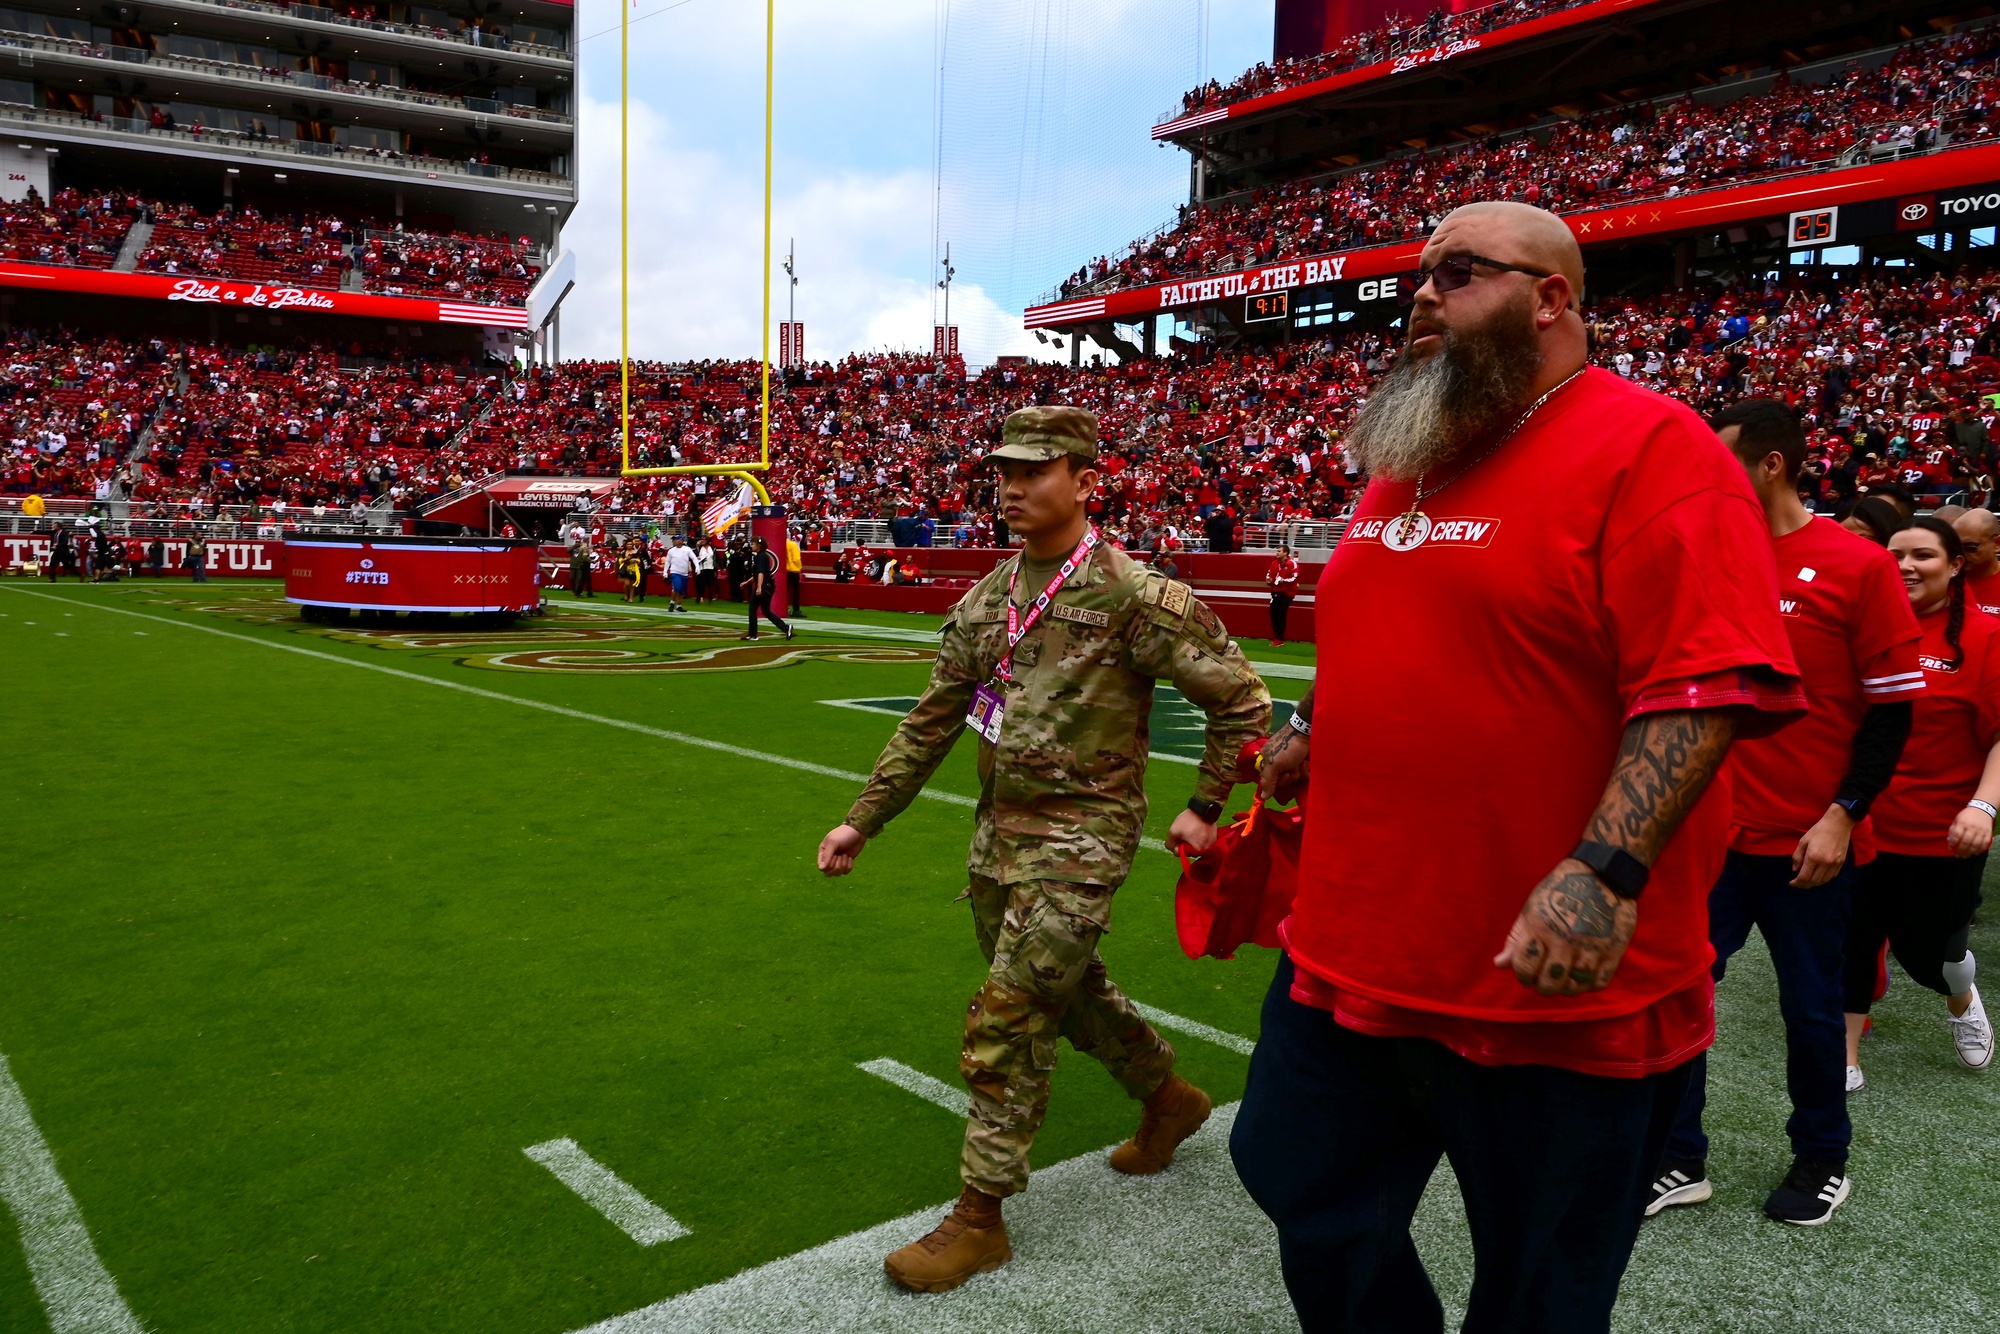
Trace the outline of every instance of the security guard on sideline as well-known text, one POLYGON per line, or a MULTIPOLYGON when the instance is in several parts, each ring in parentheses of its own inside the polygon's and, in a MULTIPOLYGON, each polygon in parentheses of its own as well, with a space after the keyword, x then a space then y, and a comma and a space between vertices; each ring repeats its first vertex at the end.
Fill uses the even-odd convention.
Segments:
POLYGON ((1110 1155, 1113 1168, 1138 1175, 1161 1171, 1210 1114, 1211 1098, 1173 1072, 1175 1053, 1108 978, 1096 947, 1109 922, 1113 893, 1128 874, 1147 811, 1144 780, 1155 679, 1167 679, 1209 717, 1194 797, 1174 821, 1168 839, 1198 852, 1211 845, 1241 745, 1265 731, 1270 694, 1211 610, 1175 583, 1101 541, 1085 510, 1098 478, 1096 418, 1080 408, 1050 407, 1018 410, 1005 421, 998 500, 1006 523, 1027 547, 977 584, 949 614, 929 687, 888 744, 863 794, 819 848, 818 865, 828 875, 846 875, 867 842, 912 801, 969 723, 978 734, 981 789, 969 859, 972 918, 990 973, 967 1011, 960 1069, 973 1094, 960 1166, 965 1189, 952 1214, 932 1233, 886 1258, 889 1277, 912 1291, 946 1291, 1011 1259, 1000 1200, 1026 1187, 1032 1139, 1044 1116, 1059 1035, 1102 1063, 1144 1110, 1137 1134, 1110 1155))

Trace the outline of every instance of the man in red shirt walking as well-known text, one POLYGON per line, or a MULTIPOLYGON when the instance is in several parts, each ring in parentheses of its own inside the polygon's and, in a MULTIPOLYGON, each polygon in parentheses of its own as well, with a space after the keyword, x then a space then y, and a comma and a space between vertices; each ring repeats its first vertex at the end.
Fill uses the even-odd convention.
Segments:
MULTIPOLYGON (((1845 1089, 1844 948, 1854 876, 1851 842, 1872 801, 1887 787, 1911 729, 1912 700, 1926 689, 1916 650, 1921 636, 1896 560, 1883 548, 1805 510, 1795 486, 1807 446, 1796 416, 1775 399, 1748 399, 1733 405, 1716 418, 1716 430, 1740 460, 1763 505, 1776 559, 1778 606, 1810 706, 1808 718, 1774 735, 1744 742, 1733 751, 1734 827, 1725 864, 1707 899, 1716 980, 1756 925, 1773 958, 1787 1038, 1787 1085, 1794 1111, 1787 1125, 1795 1162, 1764 1205, 1770 1218, 1805 1225, 1822 1224, 1849 1195, 1846 1165, 1851 1135, 1845 1089)), ((1705 1058, 1699 1058, 1645 1211, 1702 1203, 1714 1193, 1705 1171, 1705 1058)))
POLYGON ((1443 1314, 1407 1228, 1437 1161, 1448 1154, 1465 1200, 1477 1264, 1465 1330, 1605 1331, 1658 1157, 1694 1057, 1713 1040, 1705 897, 1726 852, 1729 792, 1708 787, 1736 737, 1781 724, 1801 710, 1758 505, 1731 455, 1687 408, 1586 363, 1581 252, 1560 219, 1522 204, 1479 204, 1451 212, 1424 248, 1403 357, 1375 386, 1348 442, 1373 478, 1318 585, 1317 605, 1340 607, 1341 633, 1321 638, 1314 687, 1265 750, 1265 790, 1307 770, 1316 699, 1341 710, 1342 735, 1311 768, 1298 890, 1230 1149, 1246 1188, 1277 1225, 1285 1282, 1307 1330, 1440 1330, 1443 1314))
POLYGON ((1300 577, 1300 568, 1288 546, 1280 546, 1278 557, 1267 570, 1266 580, 1271 592, 1270 615, 1272 631, 1272 646, 1282 646, 1286 637, 1288 611, 1297 593, 1300 577))

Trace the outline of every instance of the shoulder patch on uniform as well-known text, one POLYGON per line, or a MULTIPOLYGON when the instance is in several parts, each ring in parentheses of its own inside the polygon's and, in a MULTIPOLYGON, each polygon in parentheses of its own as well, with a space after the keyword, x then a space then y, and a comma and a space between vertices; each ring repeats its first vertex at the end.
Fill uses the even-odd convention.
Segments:
POLYGON ((1227 639, 1227 633, 1214 611, 1197 599, 1194 603, 1194 619, 1203 632, 1215 640, 1227 639))
POLYGON ((1160 606, 1166 611, 1175 615, 1184 614, 1190 601, 1190 590, 1187 585, 1176 581, 1169 581, 1165 586, 1160 597, 1160 606))
POLYGON ((1110 621, 1109 614, 1104 611, 1058 603, 1051 606, 1049 614, 1052 619, 1097 627, 1107 627, 1110 621))

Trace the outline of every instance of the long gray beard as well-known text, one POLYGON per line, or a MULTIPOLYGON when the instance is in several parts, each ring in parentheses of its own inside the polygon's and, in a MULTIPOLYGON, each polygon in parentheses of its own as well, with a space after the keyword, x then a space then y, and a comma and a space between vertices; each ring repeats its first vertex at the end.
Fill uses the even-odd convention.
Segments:
POLYGON ((1505 430, 1526 404, 1526 394, 1542 364, 1530 317, 1519 324, 1504 320, 1468 333, 1446 331, 1441 349, 1423 362, 1406 354, 1379 381, 1352 426, 1346 445, 1369 475, 1393 481, 1411 481, 1464 454, 1470 447, 1505 430))

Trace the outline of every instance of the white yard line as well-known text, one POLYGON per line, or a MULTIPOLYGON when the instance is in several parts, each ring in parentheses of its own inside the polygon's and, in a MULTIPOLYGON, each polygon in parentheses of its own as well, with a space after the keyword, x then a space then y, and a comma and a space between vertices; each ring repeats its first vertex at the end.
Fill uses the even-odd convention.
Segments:
POLYGON ((1154 1025, 1192 1036, 1247 1056, 1252 1054, 1255 1044, 1250 1040, 1213 1027, 1134 1000, 1134 1008, 1154 1025))
POLYGON ((949 1203, 921 1210, 589 1327, 589 1334, 812 1334, 983 1334, 1021 1330, 1114 1330, 1126 1333, 1274 1334, 1298 1330, 1280 1277, 1274 1231, 1236 1180, 1225 1146, 1237 1107, 1219 1106, 1204 1129, 1182 1146, 1171 1169, 1154 1177, 1127 1177, 1110 1169, 1103 1153, 1086 1154, 1035 1172, 1029 1189, 1006 1205, 1014 1261, 948 1294, 922 1297, 896 1289, 883 1273, 883 1256, 925 1234, 948 1212, 949 1203))
MULTIPOLYGON (((936 643, 939 632, 891 626, 808 619, 793 619, 787 622, 802 631, 817 633, 848 634, 860 637, 912 643, 936 643)), ((640 604, 621 606, 616 614, 627 612, 731 627, 743 622, 744 615, 730 616, 726 613, 702 611, 675 612, 640 604)), ((1313 680, 1315 669, 1311 664, 1251 661, 1251 665, 1263 677, 1273 679, 1313 680)), ((550 605, 585 610, 596 610, 579 603, 560 601, 550 605)))
POLYGON ((642 1246, 652 1246, 688 1235, 690 1230, 567 1138, 560 1138, 524 1148, 524 1154, 550 1171, 557 1179, 642 1246))
MULTIPOLYGON (((400 679, 610 727, 860 785, 868 782, 868 775, 700 737, 491 690, 321 651, 277 642, 201 624, 115 607, 105 606, 0 584, 0 591, 49 600, 204 633, 270 649, 395 677, 400 679)), ((976 798, 926 787, 917 794, 921 798, 962 807, 977 807, 976 798)), ((1167 851, 1161 839, 1141 838, 1141 847, 1160 853, 1167 851)))
POLYGON ((888 1057, 859 1063, 857 1067, 961 1117, 967 1114, 969 1094, 962 1090, 888 1057))
MULTIPOLYGON (((822 704, 897 718, 905 717, 905 712, 884 708, 860 699, 827 699, 818 701, 822 704)), ((1197 767, 1200 761, 1165 752, 1149 752, 1149 759, 1197 767)))
POLYGON ((34 1121, 24 1095, 11 1074, 6 1057, 0 1053, 0 1195, 17 1220, 29 1271, 55 1334, 142 1334, 142 1329, 99 1258, 75 1200, 60 1176, 51 1150, 34 1121))
MULTIPOLYGON (((682 744, 859 784, 867 781, 868 775, 584 711, 321 651, 277 642, 216 627, 116 607, 102 606, 0 584, 1 590, 196 631, 291 654, 386 675, 408 681, 612 727, 682 744)), ((967 808, 977 805, 975 798, 925 789, 920 796, 967 808)))

